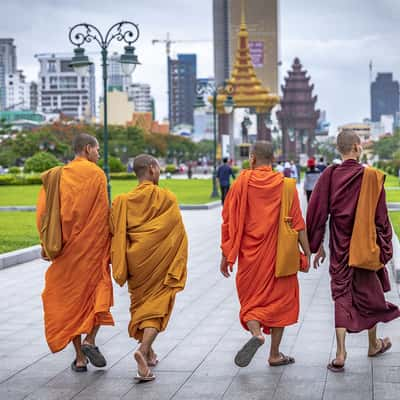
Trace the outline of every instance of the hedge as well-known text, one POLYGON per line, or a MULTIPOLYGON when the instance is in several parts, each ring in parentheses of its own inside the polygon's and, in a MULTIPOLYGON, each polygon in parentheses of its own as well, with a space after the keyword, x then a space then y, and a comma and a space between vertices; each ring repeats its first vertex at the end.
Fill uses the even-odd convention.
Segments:
POLYGON ((32 175, 19 175, 8 174, 4 175, 0 175, 0 185, 26 185, 41 184, 42 182, 40 177, 41 176, 36 174, 32 175))

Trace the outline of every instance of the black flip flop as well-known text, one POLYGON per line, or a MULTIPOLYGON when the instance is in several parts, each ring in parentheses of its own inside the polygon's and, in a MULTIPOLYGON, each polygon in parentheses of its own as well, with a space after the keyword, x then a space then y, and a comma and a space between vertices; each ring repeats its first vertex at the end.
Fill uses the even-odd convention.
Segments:
POLYGON ((104 357, 97 346, 89 344, 82 344, 81 349, 82 351, 93 365, 96 367, 101 368, 106 366, 106 361, 104 357))
POLYGON ((329 365, 328 363, 327 369, 331 371, 331 372, 338 373, 344 372, 345 368, 344 369, 344 364, 342 365, 336 364, 335 359, 331 361, 329 365))
POLYGON ((240 367, 244 367, 248 366, 255 354, 259 347, 264 343, 262 340, 255 336, 253 336, 242 348, 237 354, 234 360, 235 364, 240 367))
POLYGON ((77 366, 76 363, 76 359, 72 362, 71 367, 72 371, 80 373, 83 372, 87 372, 87 368, 86 364, 85 366, 77 366))

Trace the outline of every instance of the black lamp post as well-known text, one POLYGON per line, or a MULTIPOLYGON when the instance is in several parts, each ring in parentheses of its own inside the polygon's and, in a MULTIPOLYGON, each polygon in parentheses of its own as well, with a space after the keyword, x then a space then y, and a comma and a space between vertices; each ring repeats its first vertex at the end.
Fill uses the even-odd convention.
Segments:
MULTIPOLYGON (((218 198, 219 196, 216 180, 217 174, 217 162, 216 158, 217 148, 217 99, 219 91, 217 87, 213 83, 209 83, 206 85, 199 85, 197 88, 197 96, 196 101, 194 107, 198 109, 205 108, 204 95, 212 95, 213 117, 213 164, 212 185, 212 189, 211 198, 218 198)), ((232 96, 228 95, 224 103, 224 107, 225 113, 230 114, 233 110, 235 105, 232 96)))
POLYGON ((103 98, 103 121, 104 129, 103 133, 104 149, 104 163, 103 168, 107 178, 107 188, 109 201, 111 201, 111 190, 109 173, 108 154, 107 97, 107 82, 108 78, 107 69, 107 64, 108 48, 111 42, 115 39, 120 42, 124 42, 128 45, 124 47, 125 53, 120 56, 120 61, 124 74, 128 75, 132 74, 139 63, 137 55, 135 55, 135 47, 131 46, 139 39, 139 30, 138 25, 128 21, 121 21, 111 26, 105 35, 103 36, 99 29, 93 25, 86 23, 80 23, 71 28, 69 32, 69 39, 72 44, 77 46, 74 50, 74 56, 71 61, 70 65, 79 76, 86 76, 92 63, 84 53, 84 48, 81 47, 84 43, 97 42, 101 49, 102 60, 103 98))

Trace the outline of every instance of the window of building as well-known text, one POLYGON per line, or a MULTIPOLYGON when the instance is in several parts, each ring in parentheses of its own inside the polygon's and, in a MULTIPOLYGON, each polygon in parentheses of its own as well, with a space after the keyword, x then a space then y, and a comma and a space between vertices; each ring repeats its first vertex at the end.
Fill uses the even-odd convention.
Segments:
POLYGON ((70 76, 72 77, 60 77, 59 82, 59 89, 77 89, 78 85, 77 77, 76 76, 74 77, 70 76))
POLYGON ((55 73, 56 71, 56 61, 54 60, 48 60, 47 67, 47 72, 50 73, 55 73))

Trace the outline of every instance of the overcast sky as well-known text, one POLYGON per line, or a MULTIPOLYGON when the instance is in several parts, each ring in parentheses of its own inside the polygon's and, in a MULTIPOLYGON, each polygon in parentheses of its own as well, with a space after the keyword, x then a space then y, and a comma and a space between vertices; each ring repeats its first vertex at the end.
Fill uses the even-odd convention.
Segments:
MULTIPOLYGON (((311 76, 315 87, 314 94, 318 95, 317 107, 327 111, 327 116, 334 130, 340 124, 362 120, 370 115, 369 80, 369 60, 373 60, 373 76, 378 72, 393 72, 395 79, 400 80, 400 0, 280 0, 280 51, 283 64, 280 71, 281 83, 294 58, 298 57, 311 76)), ((11 37, 16 40, 18 68, 23 69, 30 80, 37 80, 39 63, 34 57, 35 53, 66 52, 73 49, 68 40, 68 28, 79 22, 90 22, 104 30, 119 20, 130 20, 139 24, 141 35, 136 47, 142 65, 134 72, 133 80, 150 83, 156 102, 157 118, 164 118, 167 114, 167 85, 165 47, 161 45, 152 46, 151 39, 164 38, 168 30, 173 39, 202 39, 211 41, 187 44, 178 43, 173 46, 173 53, 195 52, 198 56, 198 77, 213 77, 212 18, 212 0, 47 0, 0 0, 1 12, 0 37, 11 37)), ((97 47, 93 44, 87 46, 87 51, 97 51, 97 47)), ((100 83, 100 71, 96 70, 96 79, 100 83)), ((111 50, 121 50, 117 43, 111 50)), ((252 0, 247 0, 250 7, 252 0)))

